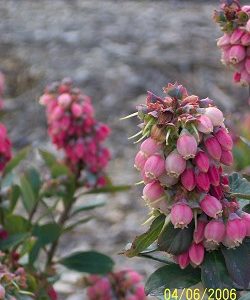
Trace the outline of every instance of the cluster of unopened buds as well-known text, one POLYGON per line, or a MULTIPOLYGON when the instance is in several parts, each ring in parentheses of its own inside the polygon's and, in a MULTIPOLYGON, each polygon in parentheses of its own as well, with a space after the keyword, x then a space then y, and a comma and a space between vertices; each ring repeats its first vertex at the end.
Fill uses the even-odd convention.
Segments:
POLYGON ((84 183, 87 187, 102 186, 106 184, 104 169, 110 158, 110 152, 103 144, 110 132, 109 127, 105 124, 98 122, 94 116, 94 110, 89 97, 85 95, 77 88, 73 87, 72 81, 66 78, 59 83, 53 83, 47 87, 44 94, 40 99, 40 103, 46 106, 47 112, 48 132, 53 142, 58 149, 63 149, 66 157, 66 162, 70 167, 74 173, 76 173, 80 181, 84 183))
POLYGON ((131 115, 138 115, 142 123, 138 126, 142 129, 135 136, 141 136, 137 142, 144 140, 140 145, 140 149, 135 158, 135 166, 140 172, 145 186, 143 190, 143 198, 152 211, 152 217, 158 211, 166 215, 176 229, 188 227, 191 223, 195 223, 195 229, 193 233, 193 242, 187 252, 177 255, 176 260, 183 269, 191 262, 194 265, 200 265, 203 261, 205 250, 210 251, 217 249, 221 243, 230 249, 239 246, 246 236, 250 236, 250 215, 239 210, 238 201, 230 195, 229 180, 228 176, 223 172, 222 165, 231 166, 233 162, 232 150, 233 142, 224 124, 223 113, 216 107, 210 98, 202 99, 194 95, 188 95, 186 90, 182 85, 170 84, 163 91, 168 95, 160 98, 149 91, 145 105, 139 105, 137 113, 131 115))
POLYGON ((107 274, 106 276, 93 275, 89 276, 86 280, 86 285, 88 286, 87 291, 88 299, 91 300, 145 300, 146 296, 144 292, 144 287, 142 283, 142 279, 141 275, 136 272, 132 270, 123 270, 121 271, 107 274))
POLYGON ((224 31, 224 35, 218 39, 217 44, 222 52, 222 63, 226 65, 231 67, 234 71, 234 81, 244 86, 248 86, 250 83, 250 18, 250 6, 248 5, 240 7, 239 1, 226 1, 222 6, 221 11, 216 11, 214 17, 215 21, 219 23, 223 31, 224 31))

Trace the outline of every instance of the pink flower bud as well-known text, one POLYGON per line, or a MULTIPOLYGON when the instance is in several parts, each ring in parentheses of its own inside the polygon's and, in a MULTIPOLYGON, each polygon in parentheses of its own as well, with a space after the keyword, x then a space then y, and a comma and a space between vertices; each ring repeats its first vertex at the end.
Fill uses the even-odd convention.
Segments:
POLYGON ((192 167, 188 167, 181 175, 181 181, 182 185, 189 191, 192 191, 195 187, 196 184, 195 179, 194 171, 192 167))
POLYGON ((245 64, 246 71, 247 71, 249 75, 250 73, 250 58, 247 58, 245 64))
POLYGON ((239 45, 236 45, 232 46, 229 52, 229 57, 230 61, 232 64, 236 64, 242 61, 246 56, 246 52, 244 46, 239 45))
POLYGON ((197 151, 197 142, 195 138, 189 132, 185 130, 183 130, 177 141, 177 150, 182 157, 187 160, 187 159, 195 157, 195 155, 197 151))
POLYGON ((200 205, 200 206, 203 212, 207 215, 212 218, 217 218, 221 216, 223 211, 221 202, 216 198, 208 194, 201 200, 200 205))
POLYGON ((1 284, 0 286, 0 299, 5 299, 5 293, 6 295, 5 290, 5 289, 1 284))
POLYGON ((220 144, 222 149, 225 150, 232 150, 233 146, 233 141, 230 135, 225 128, 220 128, 214 135, 217 139, 220 144))
POLYGON ((220 186, 215 186, 211 185, 210 190, 211 191, 209 191, 211 195, 218 199, 221 199, 223 196, 223 191, 221 186, 219 185, 220 186))
POLYGON ((241 73, 239 72, 235 72, 233 78, 233 79, 235 83, 239 83, 241 80, 241 73))
POLYGON ((212 132, 213 130, 213 126, 212 122, 209 117, 205 115, 201 115, 198 119, 198 125, 197 127, 198 131, 202 132, 203 133, 207 133, 205 134, 212 132))
POLYGON ((165 191, 163 187, 156 181, 149 183, 144 187, 143 192, 143 196, 144 200, 150 204, 153 207, 158 204, 158 200, 164 197, 165 193, 165 191))
POLYGON ((213 126, 221 126, 223 124, 224 120, 223 113, 216 107, 209 107, 205 109, 205 115, 209 117, 212 122, 213 126))
POLYGON ((204 235, 207 241, 208 242, 213 244, 217 244, 217 245, 223 241, 225 233, 225 226, 222 220, 212 220, 207 224, 205 228, 204 235))
POLYGON ((230 45, 230 38, 231 36, 227 34, 225 34, 217 40, 217 45, 218 47, 222 47, 225 46, 230 45))
POLYGON ((177 177, 178 178, 183 172, 186 168, 186 160, 175 150, 174 149, 167 157, 165 163, 165 168, 169 176, 177 177))
POLYGON ((170 187, 174 185, 178 182, 178 178, 170 176, 165 173, 164 173, 159 177, 158 178, 158 179, 161 185, 163 186, 170 187))
POLYGON ((184 202, 179 202, 173 206, 170 213, 170 217, 171 221, 175 228, 184 228, 192 221, 193 217, 193 213, 191 208, 184 202))
POLYGON ((148 156, 150 156, 154 154, 159 153, 161 148, 159 143, 157 143, 154 139, 150 138, 146 138, 148 139, 144 140, 140 147, 140 150, 148 156))
POLYGON ((159 155, 151 155, 147 160, 145 164, 144 169, 146 176, 153 179, 158 177, 161 175, 162 175, 165 170, 165 160, 159 155))
POLYGON ((207 173, 202 172, 198 171, 197 171, 195 176, 196 184, 197 188, 201 191, 204 192, 208 192, 210 187, 210 181, 207 173))
POLYGON ((209 136, 209 137, 205 139, 204 144, 205 146, 207 151, 212 158, 218 161, 220 160, 222 152, 221 147, 218 141, 215 137, 211 136, 209 136))
POLYGON ((64 111, 62 107, 58 106, 56 106, 53 111, 51 115, 51 120, 58 120, 64 115, 64 111))
POLYGON ((242 242, 243 240, 246 236, 247 231, 246 228, 244 221, 235 213, 231 213, 229 216, 226 226, 226 237, 225 241, 224 241, 227 247, 232 248, 239 246, 242 242))
POLYGON ((209 162, 210 164, 209 158, 205 152, 203 151, 199 151, 195 157, 194 160, 194 162, 198 168, 201 172, 207 172, 209 168, 209 162))
POLYGON ((145 155, 142 151, 139 151, 136 156, 135 158, 134 165, 135 168, 140 171, 143 169, 146 162, 148 158, 145 155))
POLYGON ((234 30, 231 36, 230 41, 231 44, 239 44, 242 36, 243 36, 244 32, 244 31, 238 28, 234 30))
POLYGON ((233 156, 231 151, 228 151, 222 150, 222 154, 221 157, 220 162, 225 165, 230 166, 233 164, 233 156))
POLYGON ((188 251, 186 252, 179 254, 181 255, 176 256, 176 260, 179 265, 181 269, 185 269, 189 264, 190 262, 189 255, 188 251))
POLYGON ((220 183, 220 174, 218 169, 215 165, 211 165, 208 171, 208 176, 211 184, 215 186, 218 186, 220 183))
POLYGON ((65 93, 61 94, 58 98, 58 104, 64 108, 65 108, 69 107, 70 103, 71 103, 72 99, 70 95, 71 94, 65 93))
POLYGON ((82 114, 82 108, 80 104, 74 103, 73 103, 71 107, 72 114, 76 117, 79 118, 82 114))
POLYGON ((203 241, 204 237, 204 230, 207 224, 207 221, 205 219, 201 218, 199 218, 197 223, 197 227, 194 231, 193 235, 193 239, 196 244, 198 244, 203 241))
POLYGON ((201 244, 196 244, 194 243, 190 246, 189 251, 189 256, 190 260, 193 264, 197 266, 201 264, 203 262, 204 258, 204 252, 205 254, 204 246, 200 243, 201 244))
MULTIPOLYGON (((241 44, 244 46, 250 46, 250 35, 249 33, 245 33, 241 38, 241 44)), ((250 30, 250 24, 248 20, 249 28, 250 30)))
POLYGON ((241 216, 246 228, 246 236, 250 237, 250 214, 249 214, 245 212, 243 212, 242 216, 241 216))

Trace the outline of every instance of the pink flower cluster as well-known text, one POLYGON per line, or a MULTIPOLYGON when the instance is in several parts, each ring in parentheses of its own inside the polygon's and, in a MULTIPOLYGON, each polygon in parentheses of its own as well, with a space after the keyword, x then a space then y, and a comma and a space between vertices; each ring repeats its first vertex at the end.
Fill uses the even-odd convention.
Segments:
POLYGON ((217 46, 221 49, 222 53, 222 63, 226 65, 231 67, 234 71, 234 81, 244 86, 248 86, 250 83, 250 19, 249 21, 250 13, 250 6, 243 6, 241 7, 238 1, 231 1, 231 4, 222 4, 222 10, 218 12, 215 12, 215 19, 221 26, 224 33, 222 37, 218 39, 217 46))
POLYGON ((146 296, 144 292, 144 287, 142 283, 142 277, 136 272, 132 270, 124 270, 114 273, 110 273, 105 276, 92 275, 88 277, 86 281, 88 286, 87 290, 88 300, 119 300, 121 299, 126 300, 145 300, 146 296))
POLYGON ((229 177, 223 173, 222 165, 231 166, 233 162, 232 150, 233 142, 224 124, 223 114, 213 103, 211 99, 201 99, 194 95, 188 95, 186 89, 182 86, 169 84, 164 90, 168 95, 162 98, 148 92, 147 103, 138 107, 138 115, 142 122, 140 126, 143 135, 138 142, 147 137, 140 145, 140 149, 135 158, 135 166, 140 172, 145 186, 143 190, 143 198, 153 213, 157 210, 169 217, 174 227, 183 229, 195 221, 196 226, 193 235, 193 242, 188 251, 182 254, 176 258, 181 267, 186 267, 190 262, 195 265, 201 264, 204 257, 205 250, 209 251, 218 248, 221 243, 230 248, 238 247, 245 237, 250 235, 250 215, 240 211, 237 200, 229 198, 229 177))
POLYGON ((66 162, 77 175, 80 181, 89 187, 102 186, 106 184, 104 169, 110 158, 110 152, 103 144, 110 132, 109 127, 105 124, 98 122, 94 116, 94 110, 89 97, 85 95, 77 88, 73 87, 71 80, 66 78, 59 83, 53 83, 47 87, 44 94, 40 99, 40 103, 46 106, 47 112, 48 132, 51 139, 58 149, 63 149, 66 157, 66 162))

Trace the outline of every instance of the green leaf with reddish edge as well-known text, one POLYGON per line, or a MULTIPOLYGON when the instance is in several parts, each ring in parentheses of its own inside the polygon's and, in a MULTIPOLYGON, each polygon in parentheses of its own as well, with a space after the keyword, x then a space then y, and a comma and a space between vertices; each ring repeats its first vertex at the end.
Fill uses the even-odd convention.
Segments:
POLYGON ((193 239, 194 223, 195 222, 193 222, 188 225, 188 228, 181 229, 177 228, 178 229, 174 228, 174 227, 172 223, 168 223, 164 228, 161 233, 158 239, 158 249, 162 251, 166 251, 168 253, 175 255, 181 254, 187 250, 191 244, 193 239))
POLYGON ((75 216, 75 215, 84 211, 88 211, 94 209, 98 207, 101 207, 105 205, 106 203, 106 201, 102 200, 95 200, 97 201, 92 201, 91 203, 83 205, 84 206, 75 207, 72 213, 71 212, 71 216, 75 216))
POLYGON ((113 268, 114 264, 113 260, 109 257, 101 253, 94 251, 88 251, 84 252, 78 252, 74 253, 67 257, 61 259, 58 263, 64 266, 69 269, 80 272, 94 274, 105 274, 111 272, 113 268))
POLYGON ((28 154, 30 147, 28 147, 19 151, 7 164, 4 170, 3 175, 4 176, 5 176, 18 166, 22 160, 24 160, 28 154))
POLYGON ((56 156, 55 156, 51 153, 45 150, 39 149, 39 151, 38 149, 39 153, 46 164, 49 168, 55 163, 57 162, 57 160, 56 156))
POLYGON ((9 250, 13 247, 17 246, 18 245, 28 238, 31 235, 28 233, 15 233, 17 234, 10 235, 7 239, 3 240, 0 241, 0 250, 6 251, 4 250, 9 250))
POLYGON ((150 227, 147 232, 141 235, 136 237, 132 244, 130 249, 127 250, 123 253, 128 257, 132 257, 136 256, 141 252, 150 246, 158 237, 164 225, 165 220, 166 216, 162 214, 161 214, 153 221, 150 227))
POLYGON ((21 196, 24 207, 28 213, 31 213, 35 206, 38 199, 35 195, 31 185, 25 175, 24 175, 20 178, 20 182, 21 196))
POLYGON ((82 193, 82 195, 87 194, 91 194, 108 193, 121 192, 129 190, 132 187, 129 185, 121 185, 115 186, 111 185, 107 185, 107 186, 101 188, 93 189, 89 191, 82 193))
POLYGON ((204 260, 201 266, 201 277, 204 287, 214 289, 219 288, 221 289, 226 288, 230 289, 235 285, 230 277, 226 267, 224 258, 220 250, 216 250, 218 251, 206 252, 206 254, 204 260))
POLYGON ((248 239, 245 239, 242 245, 234 249, 227 249, 226 247, 222 247, 222 253, 224 257, 227 269, 230 276, 234 282, 245 289, 249 288, 250 282, 250 241, 249 237, 248 239))
POLYGON ((171 289, 180 288, 186 288, 194 285, 200 282, 201 278, 201 273, 199 268, 193 268, 190 266, 182 270, 177 264, 172 264, 161 267, 157 270, 152 274, 151 274, 146 283, 145 287, 145 291, 147 295, 160 296, 164 295, 164 290, 167 288, 171 289))

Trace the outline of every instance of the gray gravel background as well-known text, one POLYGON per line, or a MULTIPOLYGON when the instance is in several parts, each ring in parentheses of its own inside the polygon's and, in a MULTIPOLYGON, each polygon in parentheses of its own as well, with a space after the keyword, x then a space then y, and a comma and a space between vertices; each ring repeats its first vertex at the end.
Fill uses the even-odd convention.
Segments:
MULTIPOLYGON (((220 31, 210 18, 217 5, 218 1, 145 1, 47 0, 32 1, 28 0, 0 0, 0 68, 6 73, 8 84, 6 107, 8 114, 5 118, 12 139, 16 148, 20 148, 28 144, 51 148, 47 138, 44 112, 37 100, 47 82, 70 75, 84 91, 93 98, 98 118, 111 126, 113 133, 108 143, 113 153, 113 158, 109 169, 115 184, 129 184, 139 180, 139 175, 133 170, 133 159, 137 148, 125 138, 137 131, 136 120, 120 122, 119 117, 133 112, 136 104, 145 101, 143 96, 148 89, 160 94, 164 85, 177 80, 188 88, 190 92, 205 97, 216 99, 218 104, 226 111, 244 110, 248 91, 231 85, 233 75, 220 64, 220 54, 215 41, 220 35, 220 31)), ((156 264, 140 259, 127 259, 116 254, 135 236, 145 230, 140 225, 145 219, 147 212, 140 197, 142 188, 134 188, 131 192, 112 196, 103 196, 109 204, 95 213, 97 220, 91 222, 64 239, 60 252, 67 253, 72 249, 84 249, 95 248, 106 253, 113 255, 120 267, 133 267, 146 276, 156 268, 156 264)), ((65 293, 61 299, 84 299, 81 293, 81 287, 72 289, 74 296, 66 297, 72 290, 71 283, 77 280, 78 276, 67 272, 58 288, 65 293)))

